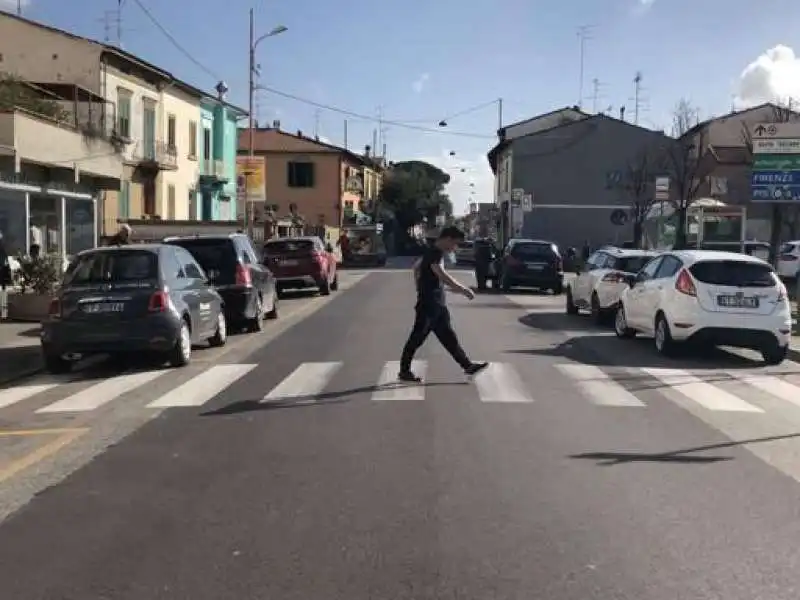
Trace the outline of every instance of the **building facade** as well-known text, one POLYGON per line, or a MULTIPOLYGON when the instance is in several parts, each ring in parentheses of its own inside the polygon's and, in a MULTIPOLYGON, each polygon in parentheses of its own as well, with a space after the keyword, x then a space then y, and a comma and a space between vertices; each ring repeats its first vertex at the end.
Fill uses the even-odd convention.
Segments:
MULTIPOLYGON (((265 192, 267 208, 281 218, 295 211, 300 214, 308 225, 316 226, 341 227, 347 216, 369 208, 365 200, 377 200, 382 180, 382 169, 371 157, 356 154, 345 149, 304 136, 300 131, 292 134, 273 128, 261 128, 254 131, 254 153, 265 159, 265 192)), ((249 151, 249 130, 239 130, 239 153, 246 156, 249 151)), ((255 211, 258 223, 258 213, 262 208, 255 211)))

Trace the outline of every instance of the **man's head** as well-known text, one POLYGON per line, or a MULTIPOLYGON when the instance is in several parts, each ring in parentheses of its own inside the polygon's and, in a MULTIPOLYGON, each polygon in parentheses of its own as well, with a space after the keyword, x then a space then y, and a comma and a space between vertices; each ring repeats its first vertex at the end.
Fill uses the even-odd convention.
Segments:
POLYGON ((452 226, 447 226, 442 228, 436 241, 436 245, 442 250, 449 252, 455 250, 459 243, 465 239, 465 235, 458 227, 452 226))
POLYGON ((130 225, 126 224, 122 224, 119 231, 119 234, 122 239, 126 240, 130 239, 132 233, 132 229, 130 225))

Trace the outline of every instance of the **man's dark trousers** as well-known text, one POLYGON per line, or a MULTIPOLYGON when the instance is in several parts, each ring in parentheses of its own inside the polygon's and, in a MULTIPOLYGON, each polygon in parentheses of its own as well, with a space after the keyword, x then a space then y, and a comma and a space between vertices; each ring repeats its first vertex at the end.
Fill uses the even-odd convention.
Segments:
POLYGON ((460 344, 456 334, 452 327, 450 313, 446 306, 438 304, 432 304, 418 303, 415 309, 415 321, 411 332, 402 352, 400 368, 401 372, 406 372, 410 371, 413 356, 425 341, 431 331, 459 365, 466 369, 472 364, 460 344))

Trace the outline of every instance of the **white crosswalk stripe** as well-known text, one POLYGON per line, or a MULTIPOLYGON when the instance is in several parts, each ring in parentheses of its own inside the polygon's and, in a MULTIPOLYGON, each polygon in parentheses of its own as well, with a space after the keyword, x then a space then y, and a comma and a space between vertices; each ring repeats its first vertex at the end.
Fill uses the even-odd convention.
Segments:
POLYGON ((643 371, 660 382, 710 411, 743 412, 762 413, 762 409, 749 403, 737 396, 721 388, 706 382, 685 370, 660 368, 644 368, 643 371))
POLYGON ((203 405, 258 366, 257 364, 230 364, 228 365, 217 365, 164 394, 146 406, 152 408, 189 407, 203 405))
MULTIPOLYGON (((420 401, 425 399, 425 390, 424 385, 420 384, 398 382, 397 378, 400 368, 400 361, 389 361, 384 366, 371 397, 372 401, 420 401)), ((427 370, 427 362, 415 359, 412 363, 411 371, 424 380, 427 370)))
POLYGON ((613 380, 610 376, 597 366, 584 364, 562 364, 555 367, 570 378, 575 380, 583 393, 595 404, 605 406, 628 407, 645 407, 645 404, 620 384, 613 380))
POLYGON ((522 381, 513 366, 503 363, 490 363, 483 371, 474 376, 474 381, 481 401, 485 403, 528 403, 533 402, 533 398, 528 394, 522 381))
POLYGON ((120 375, 107 379, 36 411, 38 413, 83 412, 94 410, 124 394, 137 388, 165 374, 167 370, 147 371, 120 375))
POLYGON ((332 377, 342 366, 342 362, 319 362, 315 363, 303 363, 262 398, 264 402, 290 400, 297 400, 306 399, 311 400, 322 392, 332 377))

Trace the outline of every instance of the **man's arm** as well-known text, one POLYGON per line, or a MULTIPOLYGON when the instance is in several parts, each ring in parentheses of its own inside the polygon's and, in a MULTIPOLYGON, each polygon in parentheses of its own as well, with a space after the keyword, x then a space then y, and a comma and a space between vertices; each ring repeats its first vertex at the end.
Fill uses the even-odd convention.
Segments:
POLYGON ((422 261, 421 257, 416 260, 412 266, 412 270, 414 282, 418 281, 419 273, 422 261))
POLYGON ((468 297, 470 297, 473 293, 470 289, 459 282, 448 273, 445 270, 441 263, 434 263, 431 267, 434 273, 440 281, 452 289, 468 297))

